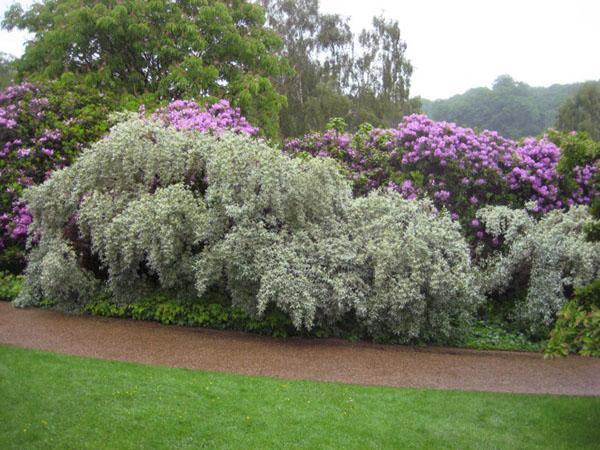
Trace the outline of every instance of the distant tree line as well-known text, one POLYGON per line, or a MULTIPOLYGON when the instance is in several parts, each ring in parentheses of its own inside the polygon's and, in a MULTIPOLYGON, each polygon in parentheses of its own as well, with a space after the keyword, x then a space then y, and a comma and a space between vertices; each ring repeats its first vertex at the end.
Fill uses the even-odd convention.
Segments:
POLYGON ((555 84, 549 87, 531 87, 525 83, 516 81, 508 75, 502 75, 496 79, 492 89, 483 87, 471 89, 463 94, 454 96, 448 99, 432 101, 422 100, 423 112, 435 120, 445 120, 455 122, 460 125, 480 129, 489 129, 514 138, 536 135, 551 127, 556 127, 568 131, 574 130, 592 132, 593 123, 600 123, 598 116, 591 112, 595 108, 591 105, 600 103, 597 97, 599 83, 578 83, 562 85, 555 84))

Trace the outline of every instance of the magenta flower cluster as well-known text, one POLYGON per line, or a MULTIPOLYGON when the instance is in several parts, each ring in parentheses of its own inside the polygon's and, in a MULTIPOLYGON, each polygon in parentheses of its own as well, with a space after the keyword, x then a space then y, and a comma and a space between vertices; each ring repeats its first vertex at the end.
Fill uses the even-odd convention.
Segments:
POLYGON ((51 171, 64 166, 65 158, 60 155, 62 132, 56 128, 47 128, 43 126, 54 122, 46 120, 49 103, 37 87, 29 83, 10 86, 0 93, 0 250, 10 241, 22 242, 26 236, 31 217, 26 207, 17 199, 24 188, 43 181, 51 171))
POLYGON ((173 126, 178 129, 193 129, 202 132, 221 133, 225 130, 251 135, 257 135, 258 129, 254 127, 242 116, 239 108, 233 108, 227 100, 221 100, 211 105, 204 107, 193 101, 189 100, 177 100, 172 102, 166 107, 156 112, 153 117, 173 126))
POLYGON ((494 131, 485 131, 481 133, 446 122, 436 122, 423 115, 406 116, 396 129, 364 129, 353 135, 332 130, 305 136, 301 139, 290 139, 285 145, 285 151, 295 154, 306 152, 314 156, 332 157, 342 162, 354 181, 356 194, 363 194, 382 185, 398 192, 408 199, 426 195, 432 197, 438 207, 445 207, 467 227, 474 229, 474 234, 483 239, 478 225, 470 222, 476 210, 484 204, 504 204, 521 208, 528 201, 535 201, 536 210, 542 213, 575 204, 589 204, 598 193, 592 179, 599 169, 598 163, 574 167, 575 186, 567 182, 557 170, 561 150, 546 138, 538 139, 528 138, 520 142, 504 138, 494 131))

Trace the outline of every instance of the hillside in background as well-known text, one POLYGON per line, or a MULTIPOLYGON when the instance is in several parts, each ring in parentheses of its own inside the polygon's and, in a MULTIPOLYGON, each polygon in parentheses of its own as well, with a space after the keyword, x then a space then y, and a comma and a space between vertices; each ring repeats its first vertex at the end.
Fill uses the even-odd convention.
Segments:
POLYGON ((563 85, 556 84, 549 87, 532 87, 524 83, 513 80, 510 76, 503 75, 496 80, 492 89, 483 87, 471 89, 463 94, 454 96, 448 99, 433 101, 422 99, 422 111, 433 119, 455 122, 460 125, 474 128, 495 130, 504 135, 516 138, 538 134, 549 127, 556 126, 559 107, 568 99, 573 96, 582 83, 567 84, 563 85))

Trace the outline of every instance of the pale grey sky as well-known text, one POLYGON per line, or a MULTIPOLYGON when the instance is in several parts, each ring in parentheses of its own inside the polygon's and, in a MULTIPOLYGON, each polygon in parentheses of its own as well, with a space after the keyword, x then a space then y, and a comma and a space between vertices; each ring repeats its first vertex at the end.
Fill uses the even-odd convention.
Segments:
MULTIPOLYGON (((372 16, 384 13, 387 18, 399 20, 403 38, 408 45, 407 54, 415 68, 412 79, 411 94, 431 99, 445 98, 478 86, 489 86, 499 74, 508 74, 533 86, 546 86, 556 83, 567 83, 600 78, 600 59, 597 54, 600 49, 600 0, 390 0, 321 0, 321 9, 326 12, 334 12, 350 17, 353 29, 357 31, 369 25, 372 16)), ((18 56, 22 53, 27 34, 0 31, 0 50, 18 56)), ((13 0, 0 0, 0 11, 2 15, 13 0)), ((31 4, 32 0, 23 0, 21 4, 31 4)))

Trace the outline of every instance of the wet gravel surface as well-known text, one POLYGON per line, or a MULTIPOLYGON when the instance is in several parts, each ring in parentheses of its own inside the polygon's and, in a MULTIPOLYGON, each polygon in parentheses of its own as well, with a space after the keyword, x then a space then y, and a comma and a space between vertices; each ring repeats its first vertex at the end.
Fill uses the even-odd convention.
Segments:
POLYGON ((299 338, 277 339, 243 333, 161 325, 156 323, 63 314, 58 312, 39 309, 18 309, 5 302, 0 302, 0 343, 90 357, 252 375, 384 386, 526 393, 540 393, 600 396, 600 358, 571 357, 545 361, 540 354, 512 352, 486 351, 433 347, 424 348, 351 342, 334 339, 303 339, 299 338))

